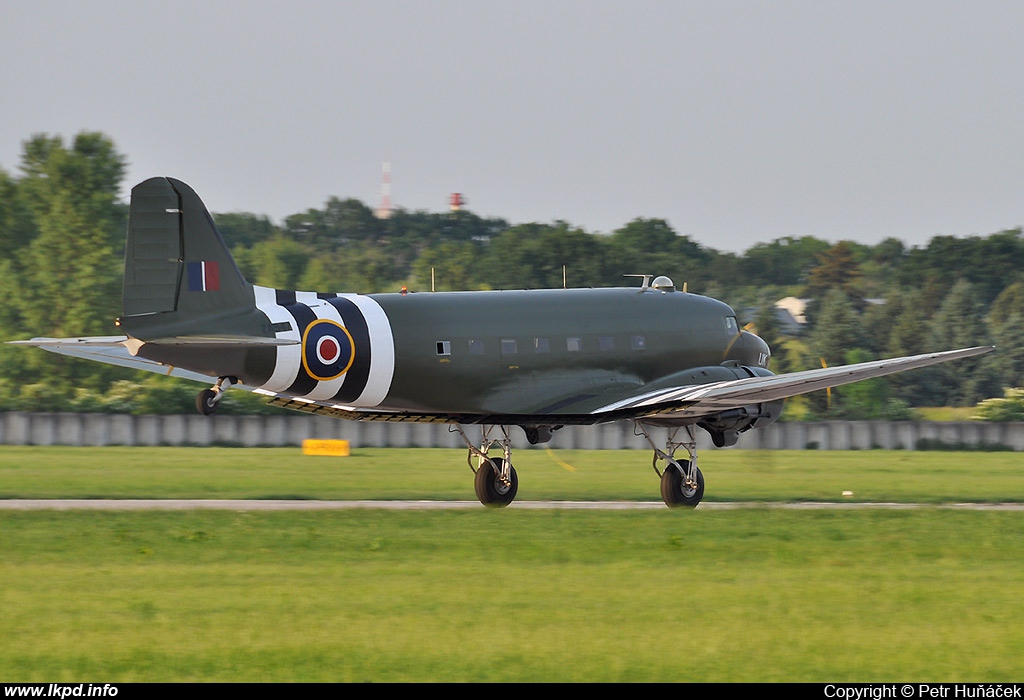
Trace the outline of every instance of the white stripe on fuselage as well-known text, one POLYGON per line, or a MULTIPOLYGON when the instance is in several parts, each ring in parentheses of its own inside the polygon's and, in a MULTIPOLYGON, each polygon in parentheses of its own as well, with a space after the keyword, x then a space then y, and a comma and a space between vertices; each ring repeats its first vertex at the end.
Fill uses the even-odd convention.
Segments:
POLYGON ((338 295, 353 303, 361 311, 367 325, 371 344, 371 362, 369 375, 365 389, 355 403, 356 406, 374 407, 383 402, 390 389, 394 373, 395 363, 395 351, 393 335, 389 320, 381 306, 374 300, 365 296, 353 294, 338 295))
MULTIPOLYGON (((358 398, 351 405, 355 407, 376 407, 387 397, 393 377, 395 360, 394 339, 388 317, 377 302, 365 296, 350 294, 337 294, 357 306, 367 325, 371 348, 370 367, 366 385, 358 398)), ((284 392, 293 384, 299 373, 302 360, 302 346, 298 344, 278 347, 275 367, 270 379, 260 388, 276 393, 284 392)), ((277 302, 276 290, 254 285, 256 306, 267 315, 271 323, 288 322, 291 329, 276 333, 277 338, 301 341, 301 334, 295 326, 295 321, 291 313, 277 302)), ((295 292, 296 302, 305 305, 320 319, 331 320, 345 326, 344 320, 336 307, 312 292, 295 292)), ((343 387, 347 374, 335 379, 317 382, 317 386, 303 397, 315 400, 330 399, 343 387)))
MULTIPOLYGON (((301 345, 278 346, 274 371, 262 388, 276 393, 286 390, 296 379, 301 361, 301 345)), ((266 314, 272 324, 285 322, 289 323, 289 330, 276 332, 276 338, 301 341, 301 336, 296 328, 294 319, 289 311, 276 303, 276 290, 254 285, 256 307, 266 314)))

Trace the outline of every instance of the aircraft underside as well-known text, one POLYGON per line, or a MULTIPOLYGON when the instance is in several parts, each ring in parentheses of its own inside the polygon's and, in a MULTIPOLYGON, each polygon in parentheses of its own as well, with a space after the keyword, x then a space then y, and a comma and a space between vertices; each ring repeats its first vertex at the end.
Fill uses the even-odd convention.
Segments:
MULTIPOLYGON (((662 413, 641 419, 615 413, 605 415, 585 414, 569 414, 556 416, 493 415, 412 413, 399 411, 368 411, 284 397, 274 397, 269 404, 302 412, 354 420, 372 420, 398 422, 442 423, 458 434, 468 449, 467 463, 474 474, 475 492, 482 504, 488 507, 503 507, 512 503, 518 493, 518 476, 513 465, 511 427, 521 427, 531 445, 547 443, 563 425, 593 425, 615 419, 628 419, 633 423, 636 433, 646 439, 653 451, 652 467, 661 481, 661 495, 668 508, 697 507, 704 495, 704 477, 697 465, 696 429, 700 427, 709 432, 715 445, 719 447, 736 444, 740 432, 775 421, 781 411, 781 401, 746 407, 741 411, 733 410, 725 414, 689 415, 683 411, 673 416, 662 413), (659 447, 651 436, 650 428, 662 427, 668 430, 664 448, 659 447), (474 440, 466 431, 472 427, 479 427, 479 438, 474 440), (685 458, 677 459, 676 454, 681 447, 687 452, 685 458)), ((204 391, 200 396, 200 402, 208 395, 204 391)))
MULTIPOLYGON (((661 496, 669 508, 685 507, 694 508, 701 502, 704 492, 704 478, 697 465, 695 426, 691 424, 676 427, 669 432, 664 450, 660 449, 650 437, 647 426, 641 421, 633 421, 637 430, 650 444, 654 452, 652 467, 661 480, 661 496), (674 453, 682 446, 687 452, 687 459, 677 460, 674 453), (658 468, 658 461, 666 462, 663 471, 658 468), (676 439, 680 429, 684 432, 683 439, 676 439)), ((466 461, 475 475, 474 484, 477 497, 486 507, 505 507, 512 503, 518 493, 518 476, 512 464, 509 426, 482 425, 479 446, 470 439, 462 425, 454 424, 451 428, 458 433, 467 446, 469 453, 466 461), (493 457, 488 453, 497 446, 503 454, 499 457, 493 457), (495 427, 501 432, 499 437, 491 437, 495 427)), ((534 443, 527 430, 528 439, 534 443)))

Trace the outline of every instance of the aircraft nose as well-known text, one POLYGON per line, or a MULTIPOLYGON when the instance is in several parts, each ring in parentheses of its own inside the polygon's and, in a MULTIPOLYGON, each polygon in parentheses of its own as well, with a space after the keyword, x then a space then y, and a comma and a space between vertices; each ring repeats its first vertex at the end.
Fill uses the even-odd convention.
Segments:
POLYGON ((771 350, 766 342, 761 337, 743 330, 743 335, 746 336, 744 345, 746 349, 746 358, 743 363, 749 365, 761 367, 767 369, 771 358, 771 350))
POLYGON ((741 365, 761 367, 767 369, 771 356, 771 350, 765 341, 758 336, 748 331, 741 331, 739 339, 731 346, 728 359, 733 360, 741 365))

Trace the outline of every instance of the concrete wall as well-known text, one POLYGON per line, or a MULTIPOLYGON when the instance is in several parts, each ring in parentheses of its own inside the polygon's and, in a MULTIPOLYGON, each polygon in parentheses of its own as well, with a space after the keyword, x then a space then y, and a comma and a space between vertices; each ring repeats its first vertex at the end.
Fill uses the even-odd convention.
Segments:
MULTIPOLYGON (((139 416, 113 414, 41 413, 0 412, 0 444, 97 446, 110 445, 194 445, 293 446, 308 438, 349 440, 353 447, 464 447, 460 437, 445 425, 402 423, 356 422, 299 414, 260 416, 199 415, 139 416)), ((780 423, 740 435, 739 449, 811 449, 834 450, 865 449, 917 449, 920 440, 954 446, 998 445, 1024 451, 1024 423, 840 421, 815 423, 780 423)), ((554 449, 648 449, 648 442, 634 433, 633 423, 622 422, 592 426, 570 427, 557 431, 548 446, 554 449)), ((513 446, 520 450, 529 446, 521 429, 512 428, 513 446)), ((698 429, 698 449, 711 448, 710 437, 698 429)), ((664 447, 665 430, 651 432, 658 445, 664 447)), ((466 432, 473 440, 479 439, 480 427, 467 426, 466 432)), ((491 436, 501 434, 496 427, 491 436)))

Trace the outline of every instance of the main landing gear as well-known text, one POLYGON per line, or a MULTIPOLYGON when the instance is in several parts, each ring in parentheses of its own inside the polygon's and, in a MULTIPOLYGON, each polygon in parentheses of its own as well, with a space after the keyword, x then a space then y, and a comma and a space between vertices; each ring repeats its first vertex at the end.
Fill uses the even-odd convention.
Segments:
MULTIPOLYGON (((694 508, 701 502, 704 492, 704 478, 697 466, 697 456, 695 426, 689 425, 671 428, 667 437, 665 450, 660 449, 648 434, 648 426, 636 420, 637 433, 647 439, 654 451, 652 466, 661 479, 661 495, 668 508, 694 508), (677 460, 674 453, 683 446, 688 454, 688 459, 677 460), (657 464, 660 459, 667 463, 663 471, 659 470, 657 464), (675 439, 681 429, 686 430, 683 440, 675 439)), ((482 426, 479 447, 470 440, 461 425, 453 424, 449 429, 459 434, 469 450, 467 461, 475 476, 475 489, 477 497, 484 506, 495 508, 508 506, 515 499, 518 489, 518 477, 511 463, 511 440, 508 426, 482 426), (496 445, 501 447, 502 457, 491 457, 488 452, 496 445), (500 427, 501 437, 491 437, 491 431, 496 427, 500 427)))
POLYGON ((661 479, 661 494, 664 501, 669 508, 683 507, 694 508, 701 502, 704 492, 704 478, 697 465, 696 439, 693 425, 680 426, 686 430, 686 439, 677 442, 676 437, 681 427, 673 427, 668 433, 665 452, 658 448, 648 434, 646 426, 641 421, 635 421, 637 429, 650 444, 654 451, 652 466, 661 479), (676 460, 674 456, 678 447, 685 447, 689 456, 689 460, 676 460), (662 459, 667 463, 663 472, 658 470, 657 462, 662 459))
POLYGON ((500 426, 502 438, 491 438, 490 433, 494 426, 485 426, 482 430, 480 447, 475 446, 468 438, 461 425, 455 425, 454 429, 459 433, 469 450, 467 461, 475 476, 475 489, 477 497, 484 506, 494 508, 507 506, 514 500, 518 490, 518 478, 515 470, 511 463, 511 440, 507 426, 500 426), (488 451, 496 444, 501 445, 503 457, 488 457, 488 451), (476 467, 472 462, 476 456, 476 467))
POLYGON ((218 407, 225 391, 233 385, 238 383, 237 378, 231 377, 220 377, 212 388, 201 391, 196 398, 197 411, 203 415, 210 415, 214 413, 218 407))

